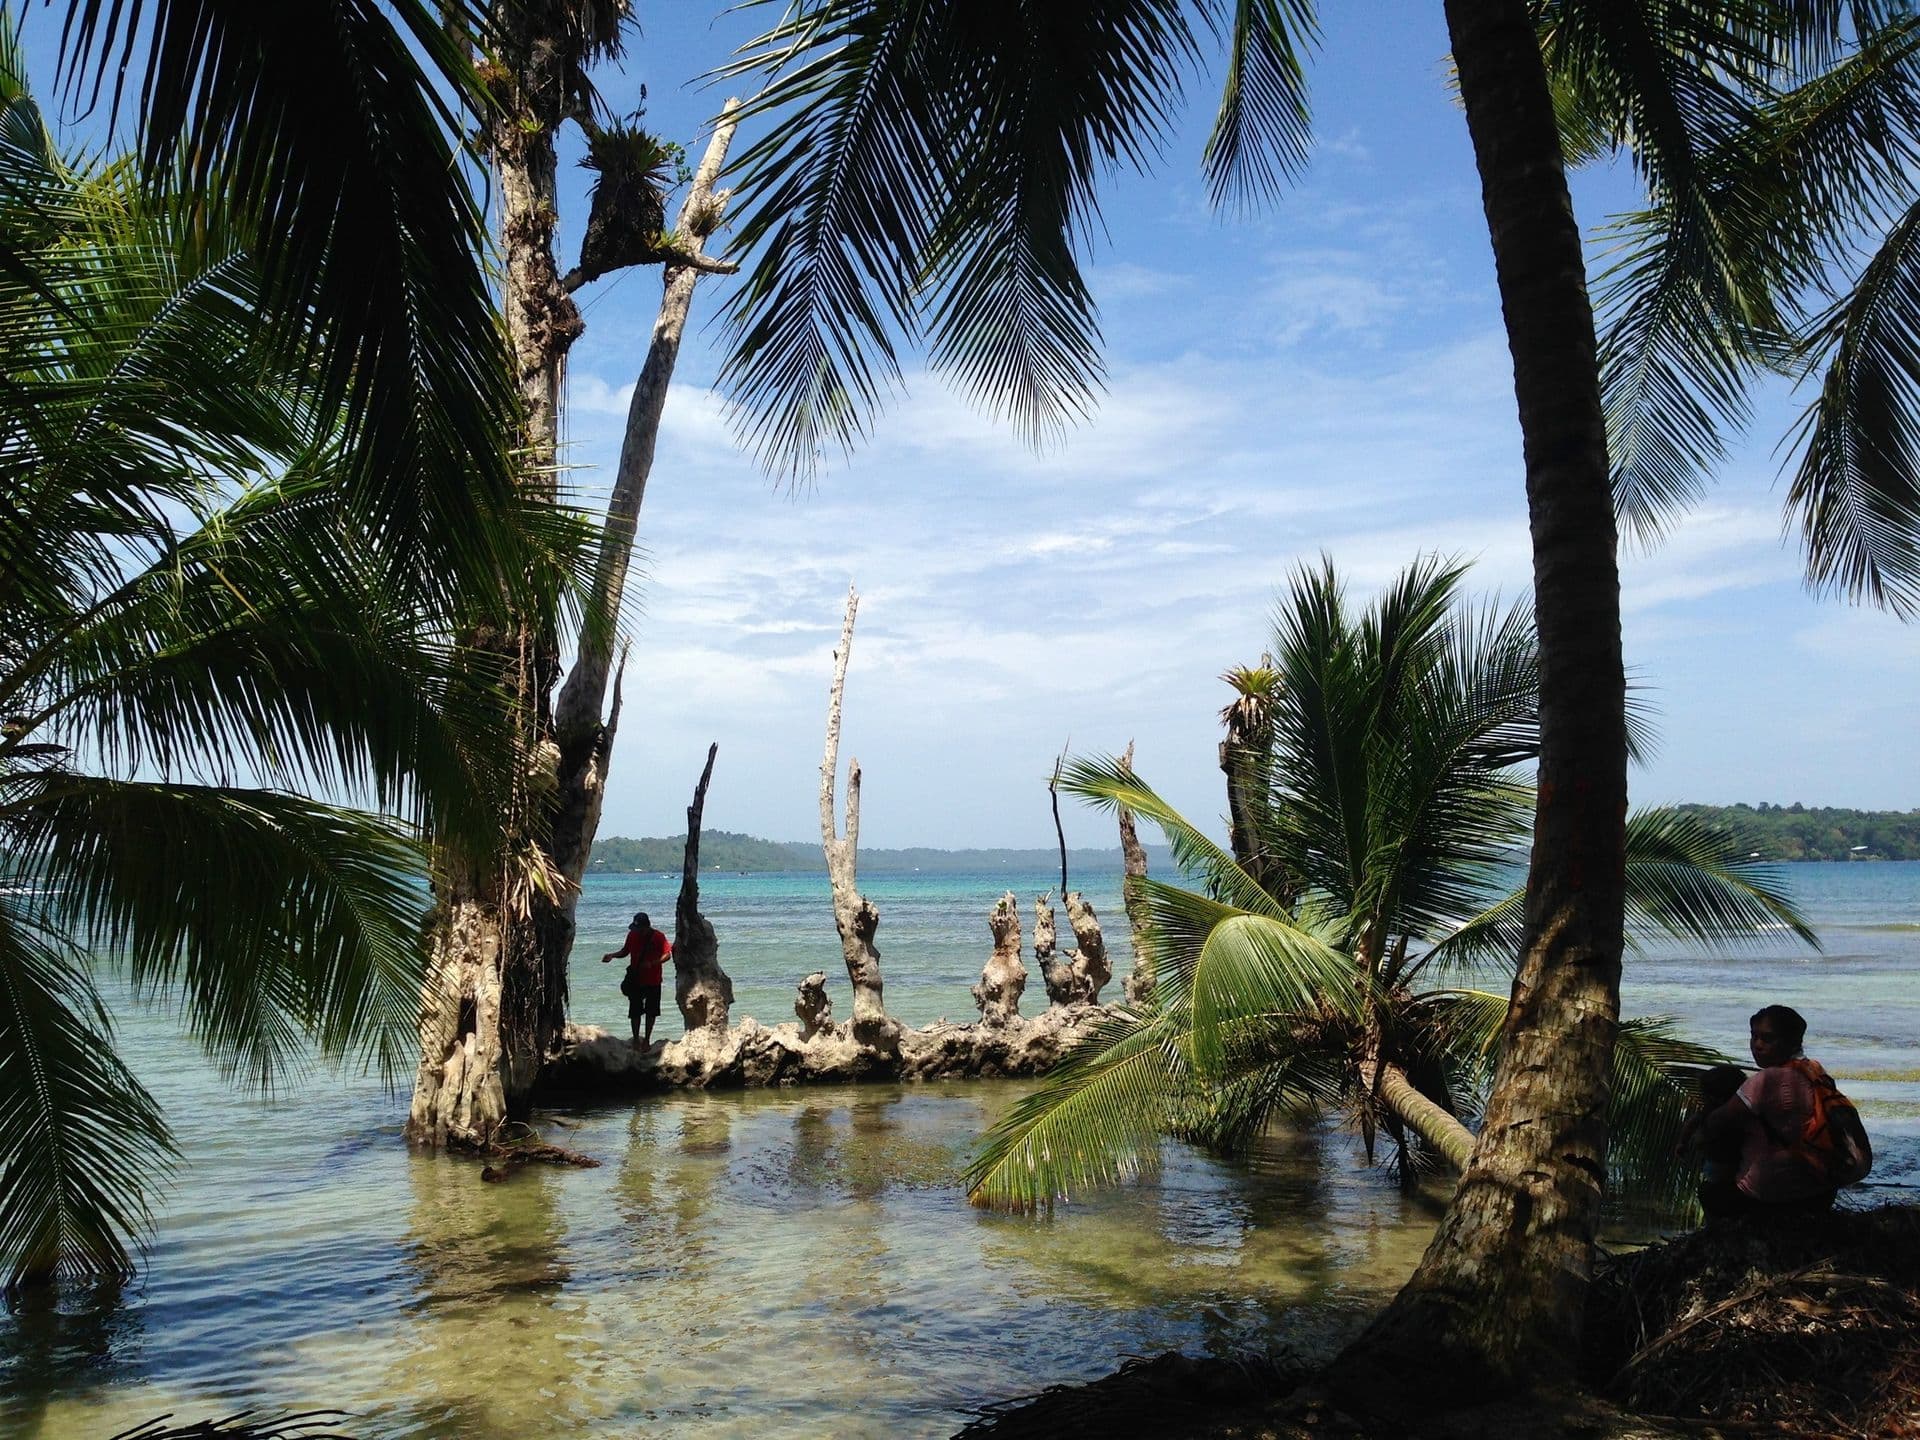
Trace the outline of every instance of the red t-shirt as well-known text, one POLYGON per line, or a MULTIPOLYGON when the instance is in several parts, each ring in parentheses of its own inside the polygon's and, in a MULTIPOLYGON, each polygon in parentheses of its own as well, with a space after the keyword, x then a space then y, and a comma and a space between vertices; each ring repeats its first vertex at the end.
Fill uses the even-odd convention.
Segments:
POLYGON ((660 985, 663 980, 663 963, 672 954, 672 947, 665 934, 657 929, 648 930, 643 953, 638 930, 630 928, 626 936, 625 943, 617 955, 629 958, 629 969, 637 985, 660 985))

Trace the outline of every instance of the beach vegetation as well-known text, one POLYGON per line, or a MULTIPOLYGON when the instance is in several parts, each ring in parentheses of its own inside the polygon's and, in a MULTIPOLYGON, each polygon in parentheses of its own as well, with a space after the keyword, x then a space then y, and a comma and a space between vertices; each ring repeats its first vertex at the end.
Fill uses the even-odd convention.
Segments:
MULTIPOLYGON (((1526 607, 1471 606, 1459 596, 1464 567, 1426 558, 1405 571, 1367 608, 1354 608, 1330 562, 1297 571, 1280 606, 1262 674, 1260 724, 1244 724, 1245 685, 1226 723, 1260 739, 1258 752, 1242 752, 1235 841, 1257 865, 1217 845, 1141 780, 1110 760, 1076 760, 1062 787, 1106 810, 1126 809, 1161 827, 1190 886, 1157 878, 1135 882, 1151 916, 1147 939, 1158 984, 1151 1004, 1124 1010, 986 1135, 967 1177, 976 1201, 1027 1207, 1157 1166, 1168 1133, 1227 1150, 1243 1149, 1271 1120, 1340 1112, 1371 1154, 1383 1142, 1404 1179, 1437 1165, 1462 1170, 1501 1046, 1506 987, 1520 940, 1524 899, 1515 862, 1527 843, 1537 799, 1529 770, 1539 751, 1538 649, 1526 607)), ((1815 937, 1743 838, 1670 809, 1636 812, 1627 823, 1627 930, 1631 944, 1676 939, 1713 949, 1815 937)), ((1625 1021, 1613 1052, 1608 1161, 1615 1194, 1672 1212, 1688 1203, 1693 1175, 1673 1150, 1700 1068, 1722 1058, 1657 1018, 1625 1021)))
MULTIPOLYGON (((266 175, 258 112, 316 92, 311 75, 270 96, 213 53, 201 78, 203 143, 188 144, 182 97, 149 75, 142 155, 62 154, 28 88, 13 17, 0 13, 0 358, 0 996, 0 1276, 7 1283, 110 1280, 127 1272, 173 1149, 161 1108, 115 1049, 112 1009, 122 996, 173 1007, 227 1075, 269 1090, 293 1084, 315 1052, 395 1074, 410 1060, 419 1001, 428 832, 490 836, 516 744, 499 667, 452 641, 457 630, 522 605, 554 606, 577 540, 569 523, 508 487, 498 338, 460 337, 460 299, 485 296, 470 251, 457 264, 410 227, 425 200, 367 188, 423 162, 416 152, 356 173, 353 121, 377 122, 383 151, 433 106, 372 118, 328 100, 325 159, 283 133, 289 185, 320 211, 296 213, 266 175)), ((126 12, 75 4, 80 42, 108 45, 126 12)), ((437 226, 457 238, 464 210, 447 195, 448 135, 439 129, 437 226)), ((293 48, 289 63, 323 65, 329 56, 293 48)), ((392 63, 413 53, 389 34, 392 63)))

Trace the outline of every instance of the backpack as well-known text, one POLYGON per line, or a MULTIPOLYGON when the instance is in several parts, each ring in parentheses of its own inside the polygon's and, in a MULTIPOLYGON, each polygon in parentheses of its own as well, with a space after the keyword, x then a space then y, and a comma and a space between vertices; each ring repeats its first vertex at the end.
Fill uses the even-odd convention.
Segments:
POLYGON ((1871 1146, 1854 1103, 1839 1090, 1835 1082, 1816 1061, 1798 1056, 1787 1064, 1809 1082, 1813 1106, 1801 1133, 1787 1146, 1799 1159, 1836 1188, 1856 1184, 1870 1172, 1873 1158, 1871 1146))

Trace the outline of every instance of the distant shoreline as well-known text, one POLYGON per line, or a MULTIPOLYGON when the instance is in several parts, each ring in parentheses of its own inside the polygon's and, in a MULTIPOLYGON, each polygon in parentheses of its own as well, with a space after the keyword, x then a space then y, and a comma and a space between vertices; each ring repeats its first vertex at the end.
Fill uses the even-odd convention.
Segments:
MULTIPOLYGON (((1763 803, 1758 806, 1685 804, 1671 807, 1716 826, 1735 830, 1760 860, 1775 863, 1920 860, 1920 811, 1869 811, 1763 803)), ((864 874, 969 873, 1005 868, 1051 870, 1059 867, 1059 849, 1047 847, 938 849, 930 847, 862 848, 859 865, 864 874)), ((825 874, 818 842, 778 842, 728 831, 706 831, 701 836, 700 867, 703 872, 825 874)), ((638 838, 610 837, 594 843, 588 874, 679 873, 683 864, 684 836, 638 838)), ((1068 870, 1115 868, 1120 860, 1117 842, 1113 847, 1068 849, 1068 870)), ((1172 865, 1165 845, 1147 845, 1150 867, 1163 871, 1172 865)))

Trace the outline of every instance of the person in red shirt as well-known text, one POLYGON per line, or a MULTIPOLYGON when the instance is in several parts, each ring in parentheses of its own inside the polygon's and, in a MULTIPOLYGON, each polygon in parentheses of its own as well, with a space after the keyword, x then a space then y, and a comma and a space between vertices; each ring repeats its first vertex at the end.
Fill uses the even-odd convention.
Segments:
POLYGON ((660 1010, 664 963, 672 957, 672 946, 663 933, 652 929, 648 914, 641 912, 634 915, 622 948, 602 956, 602 964, 623 956, 630 962, 621 987, 627 995, 633 1045, 642 1046, 642 1022, 645 1030, 644 1044, 650 1049, 652 1031, 660 1010))

